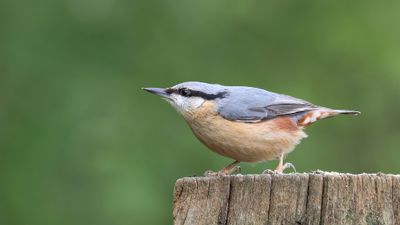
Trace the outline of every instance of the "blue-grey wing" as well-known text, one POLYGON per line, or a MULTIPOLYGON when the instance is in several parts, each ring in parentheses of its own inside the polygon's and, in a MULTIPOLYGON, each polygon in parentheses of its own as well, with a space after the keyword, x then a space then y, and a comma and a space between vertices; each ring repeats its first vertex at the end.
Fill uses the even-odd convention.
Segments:
POLYGON ((248 122, 254 122, 272 119, 279 116, 288 115, 296 115, 300 113, 309 111, 318 108, 318 107, 306 101, 289 96, 266 91, 261 89, 246 87, 231 87, 228 96, 222 99, 218 100, 218 113, 226 119, 230 120, 248 122))

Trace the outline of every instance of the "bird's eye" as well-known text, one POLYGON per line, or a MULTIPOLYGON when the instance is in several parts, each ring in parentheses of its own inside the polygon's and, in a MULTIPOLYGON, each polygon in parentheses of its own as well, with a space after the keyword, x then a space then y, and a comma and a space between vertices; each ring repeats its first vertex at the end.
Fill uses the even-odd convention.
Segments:
POLYGON ((187 89, 179 89, 179 94, 182 96, 186 97, 190 97, 191 95, 191 91, 187 89))

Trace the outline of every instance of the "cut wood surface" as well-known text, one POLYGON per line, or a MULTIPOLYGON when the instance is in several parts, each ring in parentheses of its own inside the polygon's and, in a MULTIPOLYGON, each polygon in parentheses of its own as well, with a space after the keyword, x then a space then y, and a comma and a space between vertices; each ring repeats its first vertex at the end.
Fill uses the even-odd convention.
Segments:
POLYGON ((400 175, 374 174, 345 174, 320 172, 318 173, 272 174, 252 175, 238 175, 214 177, 190 177, 178 179, 175 185, 173 207, 173 217, 175 225, 188 224, 200 224, 204 225, 221 224, 323 224, 331 225, 346 224, 360 225, 365 224, 400 224, 400 175))

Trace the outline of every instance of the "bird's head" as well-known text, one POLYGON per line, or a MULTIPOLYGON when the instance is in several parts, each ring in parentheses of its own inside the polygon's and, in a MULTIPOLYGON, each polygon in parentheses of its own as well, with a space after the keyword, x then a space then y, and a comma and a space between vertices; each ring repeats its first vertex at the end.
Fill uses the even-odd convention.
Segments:
POLYGON ((214 99, 223 98, 228 94, 227 88, 221 85, 215 84, 211 84, 200 82, 184 82, 169 88, 142 88, 149 92, 157 95, 168 101, 177 111, 183 115, 192 114, 202 106, 205 101, 216 100, 214 99))

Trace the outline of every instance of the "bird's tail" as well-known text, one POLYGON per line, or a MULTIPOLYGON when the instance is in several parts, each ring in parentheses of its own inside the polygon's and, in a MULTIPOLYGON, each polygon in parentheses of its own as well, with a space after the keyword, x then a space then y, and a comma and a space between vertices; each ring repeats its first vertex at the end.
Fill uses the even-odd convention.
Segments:
POLYGON ((361 112, 352 110, 332 110, 338 114, 351 115, 357 116, 361 114, 361 112))
POLYGON ((307 126, 319 120, 335 116, 340 114, 347 115, 352 115, 356 116, 361 114, 361 112, 352 110, 337 110, 326 108, 318 108, 318 109, 310 111, 302 115, 302 116, 296 123, 300 126, 307 126))

